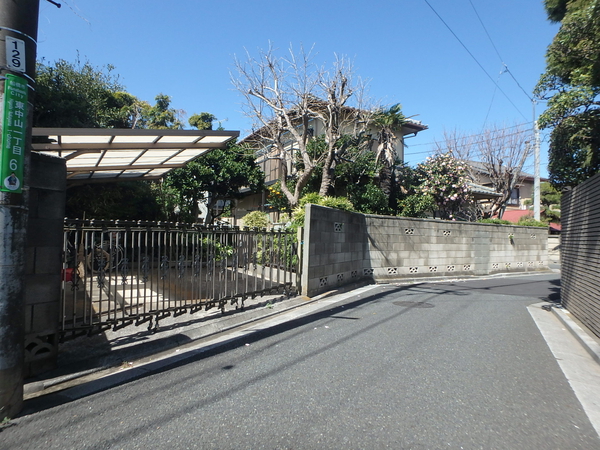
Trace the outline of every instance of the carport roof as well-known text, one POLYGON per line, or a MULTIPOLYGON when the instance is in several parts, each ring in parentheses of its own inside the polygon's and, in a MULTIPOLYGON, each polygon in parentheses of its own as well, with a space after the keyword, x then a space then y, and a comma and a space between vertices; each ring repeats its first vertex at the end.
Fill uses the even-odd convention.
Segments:
POLYGON ((188 162, 213 149, 226 147, 229 141, 239 136, 239 131, 134 129, 46 128, 33 128, 32 150, 65 158, 67 165, 67 184, 71 185, 98 182, 110 182, 126 180, 149 180, 161 178, 171 170, 184 166, 188 162))

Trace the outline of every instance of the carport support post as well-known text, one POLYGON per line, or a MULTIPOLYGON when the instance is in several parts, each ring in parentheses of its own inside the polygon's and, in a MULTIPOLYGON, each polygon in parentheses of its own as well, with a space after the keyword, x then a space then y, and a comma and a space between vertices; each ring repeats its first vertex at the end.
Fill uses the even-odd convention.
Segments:
MULTIPOLYGON (((5 418, 13 418, 22 408, 23 400, 24 346, 25 327, 24 306, 24 280, 26 235, 28 204, 28 182, 21 180, 16 183, 12 181, 7 183, 16 191, 0 192, 0 422, 5 418)), ((6 138, 10 124, 4 119, 7 106, 6 75, 15 75, 27 83, 27 100, 26 104, 12 102, 10 108, 15 108, 14 120, 20 119, 20 113, 27 112, 21 124, 10 122, 11 147, 16 146, 23 150, 13 149, 16 154, 22 153, 22 161, 15 159, 11 161, 11 169, 19 164, 20 168, 27 177, 31 135, 35 67, 37 47, 36 43, 39 11, 39 0, 0 0, 0 102, 2 113, 0 117, 0 135, 6 138)), ((7 145, 8 139, 4 139, 0 153, 0 165, 7 145)), ((0 185, 5 187, 5 180, 0 178, 0 185)))

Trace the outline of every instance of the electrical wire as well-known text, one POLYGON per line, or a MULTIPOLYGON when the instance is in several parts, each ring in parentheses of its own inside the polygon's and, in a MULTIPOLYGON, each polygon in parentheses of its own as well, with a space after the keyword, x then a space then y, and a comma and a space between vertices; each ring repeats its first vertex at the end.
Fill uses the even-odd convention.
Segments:
MULTIPOLYGON (((454 148, 463 148, 469 146, 475 146, 484 142, 492 142, 496 140, 502 140, 506 138, 511 136, 515 136, 529 133, 531 130, 524 130, 513 133, 501 135, 497 137, 484 137, 484 134, 473 135, 474 137, 478 137, 481 139, 476 139, 463 144, 458 145, 454 145, 454 148)), ((437 151, 439 149, 430 149, 430 150, 415 152, 405 152, 404 155, 407 156, 432 153, 437 151)), ((437 145, 444 150, 448 148, 442 143, 438 142, 434 142, 429 144, 418 144, 421 145, 437 145)), ((465 140, 473 136, 466 136, 465 140)), ((499 132, 506 129, 500 129, 499 132)), ((464 137, 459 137, 462 139, 464 137)))
MULTIPOLYGON (((527 125, 530 125, 534 122, 531 121, 527 122, 521 123, 507 127, 497 129, 497 131, 501 131, 508 130, 519 127, 523 127, 527 125)), ((432 142, 415 144, 413 144, 409 147, 413 147, 429 145, 435 145, 438 143, 435 141, 432 142)), ((484 133, 477 133, 470 135, 464 136, 464 138, 473 138, 478 137, 484 135, 484 133)), ((514 133, 517 134, 519 133, 514 133)))
POLYGON ((452 29, 440 15, 433 7, 428 0, 423 0, 430 8, 456 39, 491 81, 506 98, 509 102, 524 119, 527 120, 525 116, 508 96, 500 87, 483 66, 457 35, 452 29))
POLYGON ((517 85, 520 88, 530 101, 533 101, 532 97, 528 94, 514 76, 510 70, 508 66, 504 61, 504 58, 500 54, 489 33, 472 1, 469 0, 469 2, 489 40, 496 53, 504 67, 504 71, 508 73, 517 85))

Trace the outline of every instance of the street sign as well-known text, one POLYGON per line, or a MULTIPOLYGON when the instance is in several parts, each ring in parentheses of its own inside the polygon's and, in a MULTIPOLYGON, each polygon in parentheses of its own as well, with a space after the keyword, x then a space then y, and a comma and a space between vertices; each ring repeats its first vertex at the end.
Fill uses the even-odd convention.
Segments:
POLYGON ((8 192, 21 193, 23 185, 23 169, 25 149, 28 99, 27 80, 16 75, 6 74, 4 96, 2 102, 3 111, 1 119, 0 176, 0 191, 8 192))
POLYGON ((25 48, 25 41, 12 37, 8 36, 5 38, 6 46, 6 62, 8 69, 13 71, 20 72, 24 73, 26 71, 25 48))

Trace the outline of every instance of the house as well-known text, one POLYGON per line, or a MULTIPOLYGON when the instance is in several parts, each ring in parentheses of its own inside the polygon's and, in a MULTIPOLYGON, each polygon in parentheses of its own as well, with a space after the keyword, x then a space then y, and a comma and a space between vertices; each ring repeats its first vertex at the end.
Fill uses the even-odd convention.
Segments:
MULTIPOLYGON (((532 201, 534 188, 534 175, 521 171, 518 178, 517 183, 505 205, 505 211, 518 210, 527 210, 530 203, 532 201)), ((487 187, 493 190, 493 183, 487 169, 484 164, 478 161, 465 161, 469 168, 469 174, 474 183, 481 186, 487 187)), ((541 181, 547 181, 547 178, 541 178, 541 181)))
MULTIPOLYGON (((265 174, 265 185, 267 189, 281 179, 284 161, 279 156, 279 149, 269 144, 262 137, 262 128, 245 137, 241 142, 252 146, 256 149, 257 162, 265 174)), ((271 212, 273 222, 277 222, 280 216, 279 211, 272 211, 267 201, 267 190, 261 193, 249 195, 245 198, 237 202, 233 214, 233 220, 235 224, 250 211, 260 210, 271 212)), ((428 129, 427 125, 412 119, 406 119, 400 130, 394 132, 395 138, 393 151, 398 159, 404 160, 405 140, 415 136, 420 132, 428 129)), ((325 128, 323 122, 316 118, 309 120, 308 128, 310 136, 321 136, 325 134, 325 128)), ((367 125, 363 131, 371 139, 371 150, 376 151, 379 131, 376 127, 367 125)), ((285 144, 285 149, 291 151, 297 150, 297 143, 288 132, 285 144)), ((345 133, 351 133, 357 124, 351 120, 346 120, 343 129, 345 133)), ((295 169, 291 160, 287 160, 287 170, 288 175, 293 175, 295 169)), ((356 110, 346 106, 344 110, 354 118, 356 110)))

